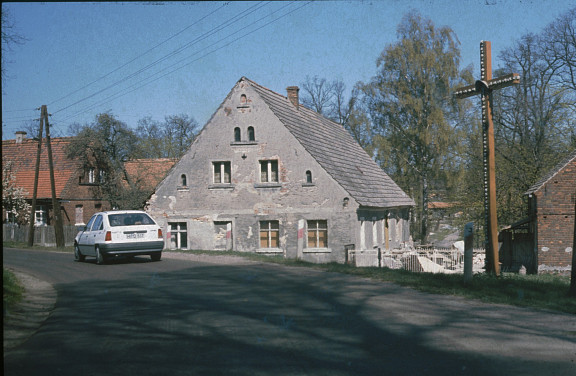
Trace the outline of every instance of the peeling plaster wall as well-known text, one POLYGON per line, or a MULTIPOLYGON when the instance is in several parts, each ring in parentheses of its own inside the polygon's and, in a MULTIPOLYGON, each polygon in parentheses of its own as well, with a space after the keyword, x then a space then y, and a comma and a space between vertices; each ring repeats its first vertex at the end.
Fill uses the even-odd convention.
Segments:
MULTIPOLYGON (((358 218, 358 204, 349 195, 318 163, 302 146, 255 93, 249 85, 239 82, 222 104, 196 139, 188 152, 175 166, 149 201, 148 210, 168 234, 168 222, 186 222, 188 230, 188 249, 214 249, 217 242, 214 221, 232 223, 231 248, 237 251, 250 252, 258 251, 260 246, 259 221, 276 220, 280 225, 280 241, 279 252, 290 258, 298 257, 312 262, 344 262, 346 245, 359 245, 360 225, 358 218), (328 250, 307 250, 298 245, 298 224, 299 220, 328 220, 328 250), (259 160, 278 159, 278 184, 261 184, 259 160), (231 184, 213 184, 213 162, 229 162, 231 166, 231 184), (241 128, 242 142, 234 142, 234 128, 241 128), (255 142, 248 142, 248 127, 253 127, 255 132, 255 142), (312 184, 306 183, 306 171, 312 171, 312 184), (182 173, 186 175, 187 187, 180 187, 182 173), (242 94, 246 95, 246 102, 242 102, 242 94)), ((381 211, 377 216, 389 215, 389 211, 381 211)))

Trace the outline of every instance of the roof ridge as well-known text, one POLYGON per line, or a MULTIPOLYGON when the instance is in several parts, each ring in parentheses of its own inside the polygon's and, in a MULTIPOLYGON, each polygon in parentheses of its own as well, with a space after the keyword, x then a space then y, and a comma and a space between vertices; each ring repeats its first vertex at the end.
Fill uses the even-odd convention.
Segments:
POLYGON ((523 194, 531 194, 537 191, 557 174, 566 166, 573 160, 576 159, 576 148, 573 151, 567 154, 564 158, 545 174, 534 184, 523 194))

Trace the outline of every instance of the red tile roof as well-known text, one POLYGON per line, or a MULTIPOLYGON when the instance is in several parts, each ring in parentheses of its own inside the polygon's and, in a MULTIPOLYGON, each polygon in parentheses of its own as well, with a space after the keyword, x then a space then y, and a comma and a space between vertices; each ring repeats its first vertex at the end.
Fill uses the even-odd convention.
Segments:
MULTIPOLYGON (((32 198, 33 195, 36 159, 38 147, 38 142, 32 139, 24 139, 20 144, 13 140, 2 140, 2 164, 12 161, 14 165, 13 169, 16 177, 16 186, 24 188, 27 192, 26 198, 32 198)), ((62 191, 79 166, 77 161, 71 160, 66 157, 66 148, 70 143, 72 138, 66 137, 64 138, 51 138, 51 146, 53 158, 56 196, 58 198, 62 197, 62 191)), ((43 139, 40 161, 38 188, 37 198, 51 198, 51 187, 49 169, 47 146, 45 139, 43 139)))
POLYGON ((125 162, 124 166, 128 176, 131 181, 147 188, 154 189, 166 176, 177 160, 166 158, 161 158, 159 159, 136 159, 125 162))

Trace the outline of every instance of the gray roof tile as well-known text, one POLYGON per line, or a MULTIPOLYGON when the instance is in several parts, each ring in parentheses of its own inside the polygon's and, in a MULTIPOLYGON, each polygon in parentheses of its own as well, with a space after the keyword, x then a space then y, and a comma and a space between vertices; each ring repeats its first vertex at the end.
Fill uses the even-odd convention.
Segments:
POLYGON ((281 95, 261 86, 244 77, 240 81, 247 82, 252 86, 278 118, 303 146, 334 179, 362 206, 388 208, 415 205, 414 201, 391 179, 353 138, 344 127, 301 105, 296 109, 286 96, 281 95))

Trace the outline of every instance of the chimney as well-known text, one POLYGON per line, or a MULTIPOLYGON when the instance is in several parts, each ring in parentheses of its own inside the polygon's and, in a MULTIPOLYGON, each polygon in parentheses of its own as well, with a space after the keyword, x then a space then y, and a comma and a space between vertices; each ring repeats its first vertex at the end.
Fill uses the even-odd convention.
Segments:
POLYGON ((22 143, 24 139, 26 139, 27 132, 23 131, 17 131, 16 133, 15 131, 16 139, 16 144, 18 144, 22 143))
POLYGON ((298 110, 299 110, 299 87, 297 86, 290 86, 286 88, 287 92, 287 96, 290 101, 294 107, 298 110))

